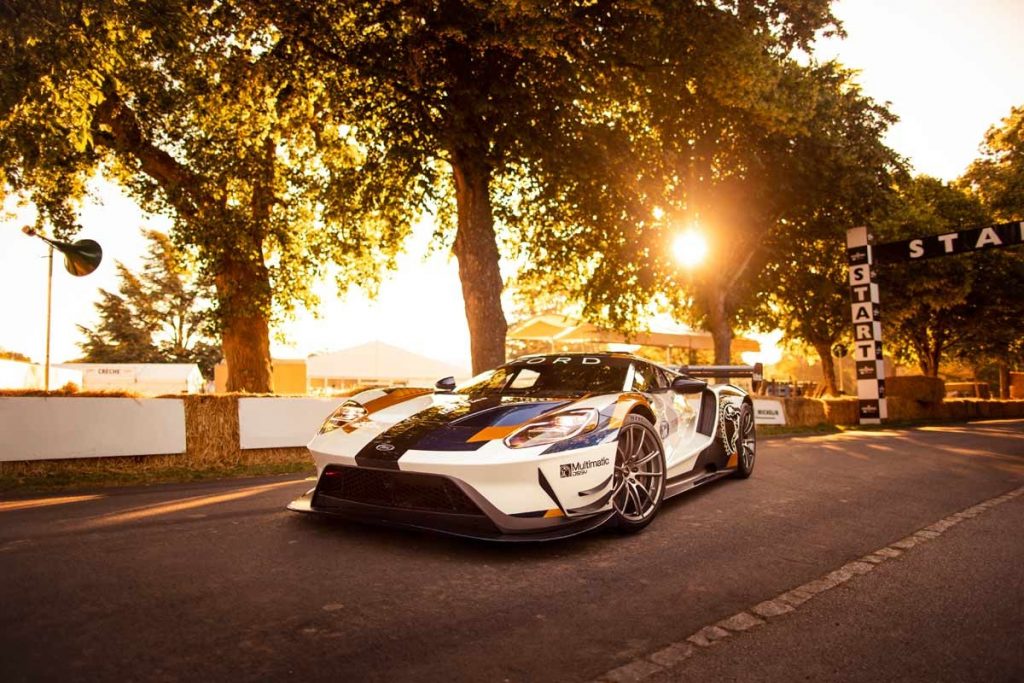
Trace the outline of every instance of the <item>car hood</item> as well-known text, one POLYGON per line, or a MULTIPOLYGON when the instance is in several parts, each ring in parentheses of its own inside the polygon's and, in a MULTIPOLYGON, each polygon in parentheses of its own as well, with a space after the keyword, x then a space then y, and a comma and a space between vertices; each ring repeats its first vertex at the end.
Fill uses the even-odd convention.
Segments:
POLYGON ((574 398, 536 398, 512 396, 473 396, 437 394, 431 404, 389 426, 371 440, 361 449, 356 458, 359 464, 382 466, 395 461, 409 450, 454 451, 476 451, 487 442, 507 436, 524 424, 544 414, 573 402, 574 398))

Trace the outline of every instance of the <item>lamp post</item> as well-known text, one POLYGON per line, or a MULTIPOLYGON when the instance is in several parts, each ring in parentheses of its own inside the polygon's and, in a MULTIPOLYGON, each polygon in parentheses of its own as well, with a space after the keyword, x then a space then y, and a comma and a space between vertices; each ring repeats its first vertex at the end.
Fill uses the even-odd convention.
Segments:
POLYGON ((72 243, 51 239, 41 234, 28 225, 22 228, 24 234, 37 237, 48 244, 48 267, 45 362, 44 377, 44 390, 48 392, 50 387, 50 356, 53 266, 54 249, 61 251, 64 255, 65 268, 72 275, 78 277, 90 274, 98 267, 102 260, 102 250, 99 244, 93 240, 87 239, 78 240, 72 243))

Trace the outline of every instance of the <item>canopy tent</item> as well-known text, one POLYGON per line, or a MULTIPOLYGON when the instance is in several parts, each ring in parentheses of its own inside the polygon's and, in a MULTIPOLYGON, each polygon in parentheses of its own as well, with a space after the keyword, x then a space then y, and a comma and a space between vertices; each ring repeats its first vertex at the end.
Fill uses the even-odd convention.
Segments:
MULTIPOLYGON (((696 331, 682 332, 651 331, 639 333, 629 337, 619 332, 601 329, 590 323, 582 323, 560 315, 548 314, 534 317, 513 326, 508 333, 508 338, 513 340, 546 342, 550 344, 552 350, 570 348, 574 345, 601 344, 637 345, 665 349, 675 349, 691 351, 714 350, 713 338, 709 333, 696 331)), ((732 342, 733 353, 761 351, 759 343, 753 340, 737 337, 732 342)))
POLYGON ((311 388, 315 390, 343 389, 355 386, 365 386, 398 385, 431 387, 439 379, 452 375, 458 380, 469 378, 470 372, 462 367, 427 357, 379 341, 375 341, 343 350, 310 356, 307 360, 307 372, 311 388))

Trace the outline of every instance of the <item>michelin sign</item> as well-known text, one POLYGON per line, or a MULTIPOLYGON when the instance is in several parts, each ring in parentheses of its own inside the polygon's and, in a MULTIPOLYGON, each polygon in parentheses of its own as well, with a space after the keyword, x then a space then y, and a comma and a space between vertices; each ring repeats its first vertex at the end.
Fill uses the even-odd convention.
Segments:
POLYGON ((786 425, 786 419, 783 401, 779 400, 759 398, 753 398, 755 418, 755 423, 762 425, 786 425))

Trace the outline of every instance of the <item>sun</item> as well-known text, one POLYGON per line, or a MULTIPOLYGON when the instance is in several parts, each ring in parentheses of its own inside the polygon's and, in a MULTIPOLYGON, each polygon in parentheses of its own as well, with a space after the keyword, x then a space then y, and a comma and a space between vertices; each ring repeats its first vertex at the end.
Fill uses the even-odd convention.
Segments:
POLYGON ((677 235, 673 243, 673 254, 678 263, 687 268, 695 267, 704 261, 708 252, 708 244, 704 236, 699 231, 688 229, 677 235))

